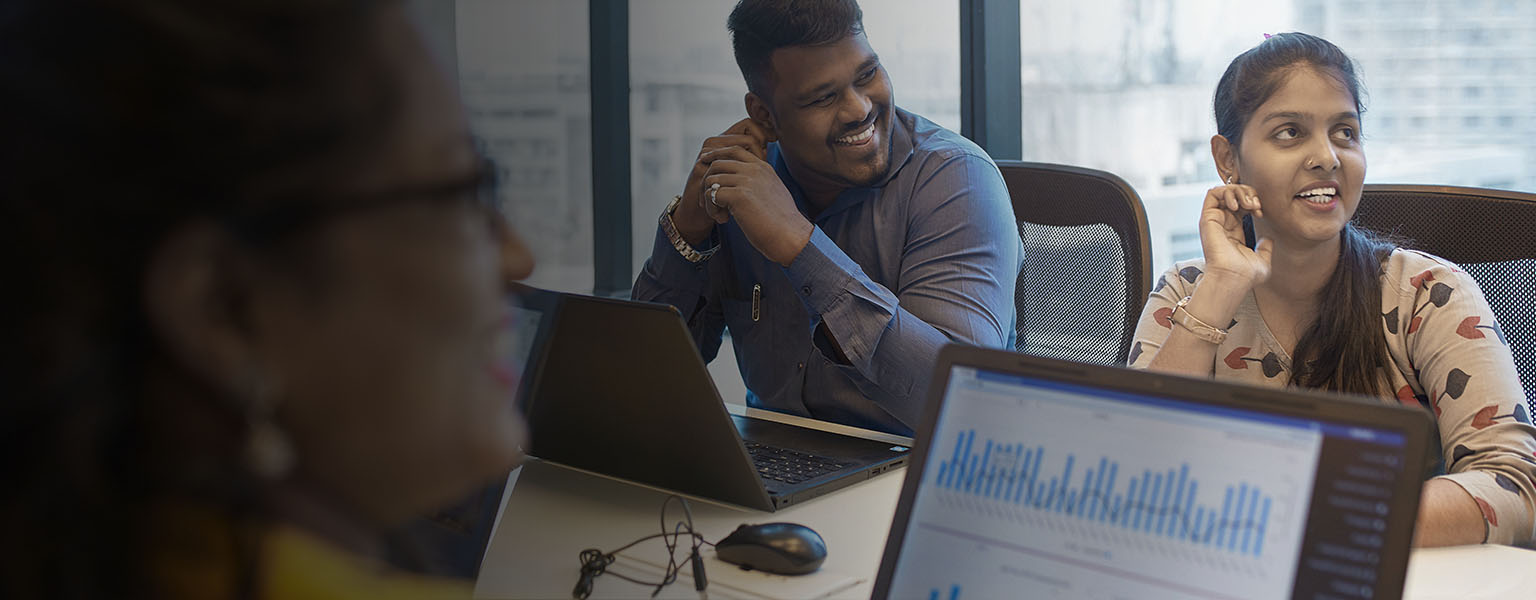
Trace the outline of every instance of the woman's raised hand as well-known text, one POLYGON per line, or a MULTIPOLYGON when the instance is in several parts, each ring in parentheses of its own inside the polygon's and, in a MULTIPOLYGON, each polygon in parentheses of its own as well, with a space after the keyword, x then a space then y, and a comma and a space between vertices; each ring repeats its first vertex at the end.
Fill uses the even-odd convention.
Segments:
POLYGON ((1243 217, 1249 214, 1262 218, 1262 210, 1256 191, 1249 185, 1231 183, 1210 188, 1204 200, 1199 225, 1199 230, 1207 275, 1220 277, 1239 284, 1245 283, 1250 287, 1266 281, 1270 272, 1272 242, 1266 239, 1260 240, 1255 250, 1246 246, 1242 223, 1243 217))

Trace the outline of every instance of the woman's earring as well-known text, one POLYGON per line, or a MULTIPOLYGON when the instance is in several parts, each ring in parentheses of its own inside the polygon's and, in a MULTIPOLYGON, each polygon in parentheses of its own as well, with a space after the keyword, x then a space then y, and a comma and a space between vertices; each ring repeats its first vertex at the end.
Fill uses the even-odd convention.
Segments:
POLYGON ((1229 184, 1235 184, 1236 182, 1236 176, 1234 175, 1229 175, 1226 179, 1226 183, 1229 184))
POLYGON ((244 455, 248 468, 259 477, 268 481, 278 481, 287 476, 296 461, 292 444, 288 436, 275 422, 276 388, 271 379, 254 373, 248 383, 245 411, 248 431, 244 455))

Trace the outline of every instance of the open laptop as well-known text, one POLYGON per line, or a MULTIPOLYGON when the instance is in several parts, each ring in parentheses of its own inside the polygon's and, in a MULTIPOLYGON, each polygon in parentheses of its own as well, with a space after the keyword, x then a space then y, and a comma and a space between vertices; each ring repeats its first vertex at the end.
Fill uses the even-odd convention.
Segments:
POLYGON ((1401 595, 1423 477, 1432 465, 1433 423, 1422 410, 1292 390, 1265 389, 1033 357, 953 345, 942 352, 872 597, 959 600, 965 598, 1397 598, 1401 595))
POLYGON ((529 358, 518 400, 529 423, 531 442, 528 454, 551 462, 759 510, 771 511, 819 496, 905 464, 908 447, 755 418, 732 415, 727 410, 679 313, 669 305, 556 293, 524 286, 517 290, 519 314, 524 326, 539 323, 534 336, 522 351, 529 358))

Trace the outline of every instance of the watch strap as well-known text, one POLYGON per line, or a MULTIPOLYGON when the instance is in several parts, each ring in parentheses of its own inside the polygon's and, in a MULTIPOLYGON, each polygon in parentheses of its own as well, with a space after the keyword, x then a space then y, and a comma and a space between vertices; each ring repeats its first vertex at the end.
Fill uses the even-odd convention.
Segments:
POLYGON ((704 251, 700 252, 685 240, 677 229, 672 217, 676 209, 681 204, 682 195, 676 195, 659 217, 659 225, 676 251, 686 260, 692 263, 699 263, 713 256, 719 248, 719 245, 704 251))
POLYGON ((1221 344, 1229 334, 1226 330, 1214 327, 1197 318, 1187 310, 1187 304, 1191 301, 1191 297, 1186 296, 1177 303, 1170 317, 1171 321, 1178 324, 1199 338, 1214 344, 1221 344))

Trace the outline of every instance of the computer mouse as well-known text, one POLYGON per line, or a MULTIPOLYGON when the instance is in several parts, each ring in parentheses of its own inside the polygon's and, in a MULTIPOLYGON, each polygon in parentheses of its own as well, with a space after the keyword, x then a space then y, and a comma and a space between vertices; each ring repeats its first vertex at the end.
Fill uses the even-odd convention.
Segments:
POLYGON ((721 560, 750 569, 785 575, 794 575, 810 573, 818 569, 828 555, 824 540, 814 530, 799 524, 779 522, 775 523, 742 525, 715 545, 716 556, 721 560))

